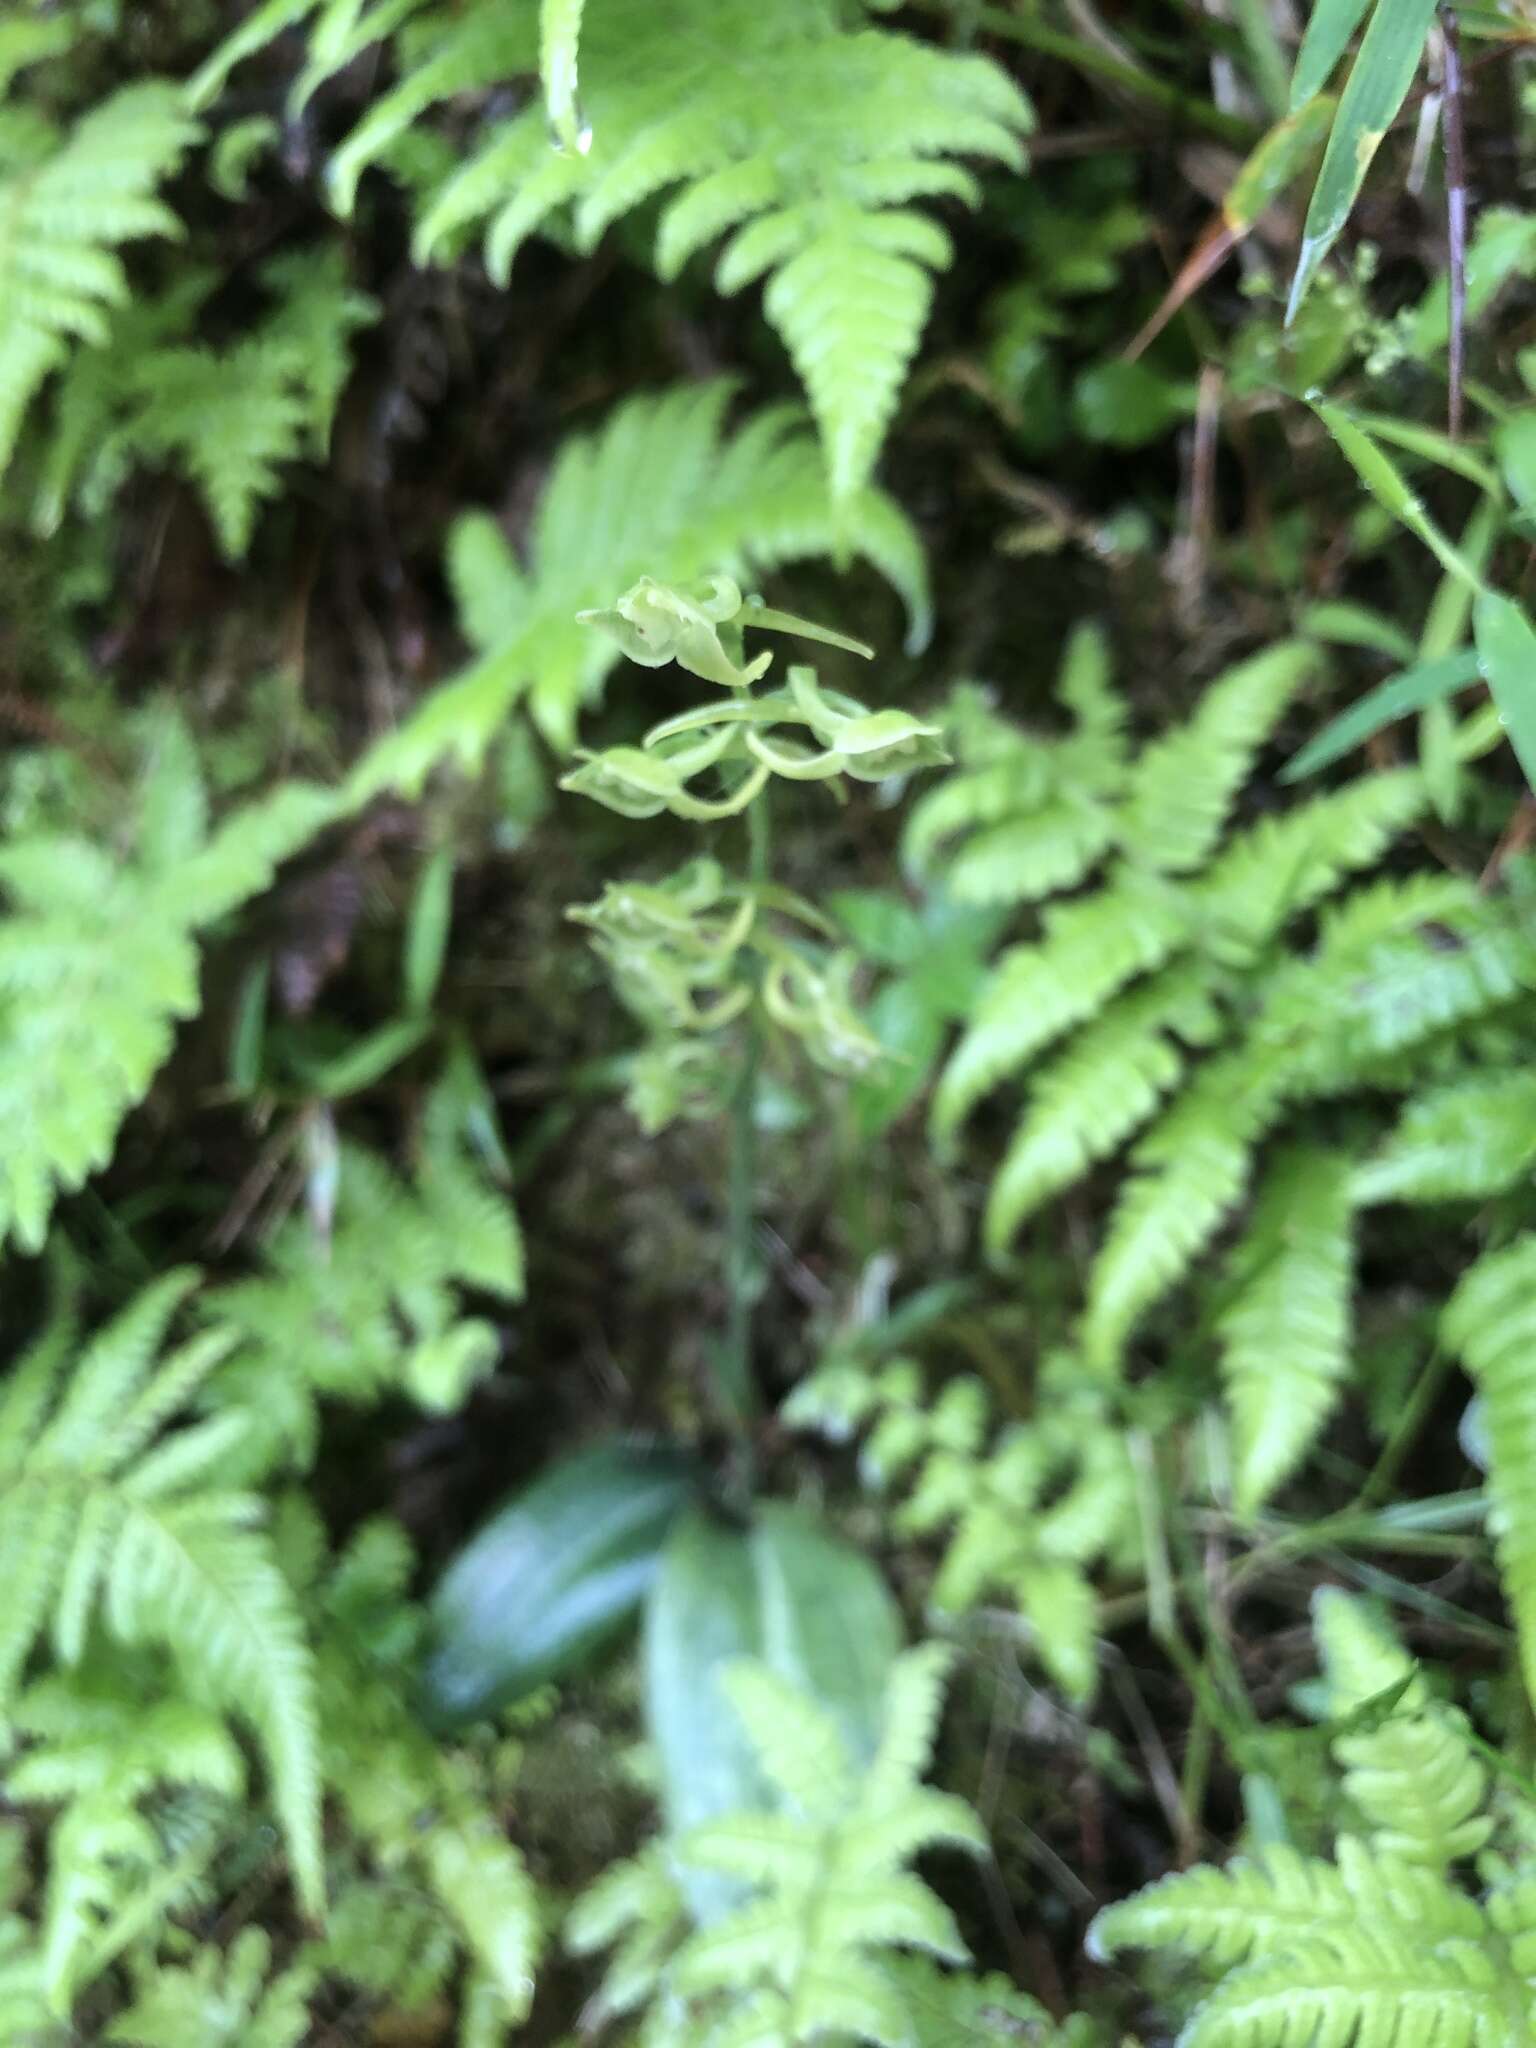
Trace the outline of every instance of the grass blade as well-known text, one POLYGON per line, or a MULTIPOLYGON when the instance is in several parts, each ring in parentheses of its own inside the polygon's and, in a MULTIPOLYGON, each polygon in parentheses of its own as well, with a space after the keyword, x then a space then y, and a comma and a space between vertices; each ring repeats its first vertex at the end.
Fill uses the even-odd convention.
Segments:
POLYGON ((1480 574, 1430 518, 1422 502, 1401 472, 1354 416, 1341 407, 1320 399, 1313 399, 1311 405, 1367 488, 1404 527, 1425 544, 1445 569, 1479 592, 1484 588, 1480 574))
POLYGON ((1290 88, 1290 110, 1295 113, 1321 90, 1336 67, 1365 13, 1370 0, 1316 0, 1296 60, 1290 88))
POLYGON ((1335 762, 1390 723, 1437 701, 1479 679, 1483 671, 1476 651, 1464 649, 1436 659, 1418 663, 1390 677, 1364 695, 1315 735, 1292 759, 1281 772, 1281 782, 1294 783, 1335 762))

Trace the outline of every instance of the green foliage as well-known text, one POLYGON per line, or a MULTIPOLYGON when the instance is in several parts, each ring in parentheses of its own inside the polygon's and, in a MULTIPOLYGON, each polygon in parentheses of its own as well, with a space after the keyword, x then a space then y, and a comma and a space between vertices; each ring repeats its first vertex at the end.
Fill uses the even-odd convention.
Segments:
POLYGON ((77 829, 38 830, 0 847, 0 883, 11 909, 0 936, 0 1115, 8 1135, 0 1175, 0 1236, 38 1250, 58 1191, 75 1189, 108 1159, 122 1118, 144 1094, 171 1050, 176 1024, 199 1009, 197 936, 265 887, 279 864, 312 837, 334 814, 334 801, 322 790, 291 780, 212 825, 202 770, 186 726, 168 710, 141 726, 138 773, 128 789, 131 825, 89 836, 77 829))
POLYGON ((1452 1866, 1481 1847, 1493 1829, 1485 1779, 1452 1712, 1434 1704, 1410 1659, 1345 1595, 1323 1593, 1315 1614, 1329 1678, 1328 1703, 1345 1791, 1367 1822, 1364 1835, 1339 1834, 1332 1861, 1275 1845, 1220 1869, 1203 1866, 1162 1880, 1097 1916, 1089 1941, 1102 1957, 1132 1946, 1165 1949, 1199 1963, 1216 1980, 1179 2035, 1186 2048, 1291 2048, 1326 2040, 1512 2048, 1525 2039, 1530 1995, 1519 1913, 1496 1889, 1479 1901, 1452 1874, 1452 1866))
MULTIPOLYGON (((833 499, 846 506, 868 479, 932 301, 932 275, 951 261, 949 236, 908 202, 921 197, 980 198, 975 178, 952 159, 968 155, 1019 166, 1031 111, 1019 90, 995 65, 876 29, 847 30, 828 0, 786 0, 769 15, 750 5, 671 0, 660 6, 613 0, 591 8, 482 0, 464 9, 427 9, 407 3, 358 14, 355 5, 321 7, 303 90, 382 34, 400 34, 403 74, 334 153, 329 174, 333 203, 349 214, 360 181, 434 105, 543 68, 548 101, 488 124, 477 148, 424 196, 413 242, 418 261, 452 252, 484 221, 486 267, 503 284, 522 243, 561 210, 570 209, 579 248, 591 249, 610 225, 662 194, 653 258, 661 277, 674 278, 691 258, 728 235, 714 278, 726 295, 767 277, 763 306, 806 385, 827 455, 833 499), (581 26, 580 123, 573 84, 577 26, 581 26)), ((191 84, 195 103, 208 101, 234 64, 312 7, 278 1, 248 21, 191 84)))
POLYGON ((876 1494, 907 1488, 907 1497, 891 1511, 892 1532, 903 1539, 945 1538, 930 1598, 939 1612, 954 1614, 1001 1596, 1019 1609, 1036 1656, 1069 1696, 1085 1702, 1096 1689, 1094 1572, 1135 1568, 1140 1548, 1134 1474, 1125 1437, 1110 1424, 1103 1388, 1084 1383, 1074 1360, 1063 1355, 1048 1362, 1041 1372, 1033 1418, 998 1427, 983 1390, 971 1378, 954 1379, 931 1404, 924 1401, 921 1370, 904 1357, 874 1368, 867 1360, 834 1356, 792 1392, 781 1412, 787 1423, 838 1439, 867 1429, 860 1457, 860 1478, 876 1494))
MULTIPOLYGON (((225 1458, 248 1427, 245 1415, 228 1411, 171 1431, 231 1344, 228 1335, 205 1333, 156 1363, 161 1338, 194 1277, 173 1273, 150 1288, 94 1337, 77 1359, 66 1304, 8 1378, 0 1419, 0 1526, 12 1573, 6 1623, 0 1634, 0 1700, 10 1695, 42 1635, 64 1667, 77 1664, 99 1625, 124 1644, 163 1644, 190 1683, 253 1723, 266 1752, 299 1892, 310 1908, 321 1900, 318 1743, 312 1666, 295 1602, 261 1527, 259 1501, 225 1483, 225 1458)), ((55 1995, 65 1988, 74 1939, 50 1938, 48 1981, 55 1995)), ((69 1913, 85 1930, 86 1907, 75 1903, 69 1913)))
POLYGON ((278 303, 266 318, 254 322, 228 350, 209 349, 188 338, 192 320, 217 280, 212 274, 189 273, 160 301, 138 300, 117 319, 98 346, 77 352, 58 388, 55 428, 43 466, 35 517, 46 531, 57 525, 72 498, 99 514, 135 463, 171 467, 185 473, 204 498, 223 554, 237 560, 249 549, 258 505, 281 493, 283 466, 300 457, 323 460, 338 399, 351 369, 350 335, 378 317, 376 302, 348 287, 340 249, 284 253, 263 266, 260 282, 278 303))
POLYGON ((103 345, 111 332, 111 313, 129 302, 129 282, 118 248, 144 238, 180 235, 180 221, 154 192, 174 171, 199 134, 174 85, 152 81, 130 85, 93 106, 71 126, 60 126, 14 93, 13 74, 70 41, 64 24, 8 22, 13 35, 34 37, 6 55, 0 88, 10 88, 0 110, 0 299, 8 309, 0 349, 0 472, 12 458, 24 412, 47 376, 67 362, 76 344, 103 345))
POLYGON ((897 2048, 916 2039, 902 1989, 933 1999, 932 1981, 886 1973, 887 1951, 911 1948, 956 1963, 967 1954, 952 1915, 906 1865, 921 1850, 942 1843, 978 1850, 985 1843, 975 1816, 963 1802, 919 1783, 931 1753, 947 1659, 933 1646, 902 1657, 892 1672, 881 1744, 867 1772, 858 1776, 833 1716, 766 1668, 748 1661, 725 1681, 773 1800, 767 1811, 731 1814, 693 1829, 675 1845, 678 1857, 735 1878, 749 1893, 741 1905, 685 1936, 668 1956, 660 1954, 677 1912, 655 1858, 610 1874, 577 1910, 569 1935, 580 1950, 624 1942, 603 1996, 612 2011, 657 2001, 648 2037, 719 2045, 771 2040, 789 2047, 835 2035, 897 2048))
POLYGON ((427 1106, 416 1173, 406 1182, 361 1146, 342 1145, 335 1159, 335 1184, 324 1221, 295 1215, 272 1236, 256 1273, 208 1292, 205 1310, 237 1346, 219 1376, 219 1392, 248 1404, 252 1424, 233 1460, 246 1478, 263 1477, 286 1465, 309 1466, 318 1448, 320 1400, 376 1401, 391 1391, 404 1392, 428 1412, 453 1412, 497 1357, 500 1339, 494 1322, 462 1313, 457 1290, 469 1289, 505 1305, 523 1294, 523 1248, 516 1212, 470 1157, 453 1117, 454 1083, 450 1073, 427 1106))
POLYGON ((359 800, 390 787, 417 794, 434 768, 448 758, 475 769, 509 710, 527 691, 533 716, 557 747, 570 747, 578 711, 593 698, 618 656, 614 642, 577 624, 577 616, 644 571, 681 584, 708 573, 742 576, 849 546, 875 564, 904 597, 915 640, 926 638, 929 616, 925 571, 914 532, 890 498, 866 488, 835 516, 813 444, 786 407, 762 411, 728 437, 722 426, 732 387, 718 380, 624 403, 593 436, 575 436, 564 442, 532 523, 526 565, 518 563, 497 524, 486 514, 465 515, 449 534, 448 569, 465 632, 480 657, 466 671, 430 695, 403 727, 366 754, 352 781, 359 800))
POLYGON ((1129 1167, 1088 1278, 1080 1347, 1092 1370, 1117 1373, 1151 1309, 1184 1280, 1257 1182, 1247 1228, 1230 1253, 1214 1307, 1217 1364, 1232 1415, 1235 1504, 1251 1514, 1293 1473, 1323 1429, 1349 1373, 1353 1214, 1362 1203, 1485 1195, 1515 1184, 1529 1154, 1510 1112, 1526 1100, 1517 1039, 1470 1065, 1458 1049, 1480 1020, 1514 1019, 1536 973, 1525 881, 1491 900, 1452 878, 1347 886, 1424 808, 1425 785, 1408 770, 1372 774, 1222 836, 1223 823, 1254 753, 1318 657, 1305 643, 1269 651, 1211 685, 1190 721, 1129 758, 1100 643, 1079 633, 1063 668, 1073 723, 1063 737, 1043 740, 1009 725, 973 693, 959 700, 953 732, 960 767, 914 807, 907 858, 962 897, 1030 903, 1078 889, 1039 911, 1040 936, 1004 948, 935 1090, 934 1129, 949 1144, 980 1098, 1021 1069, 1029 1078, 1024 1112, 991 1186, 984 1229, 996 1253, 1051 1200, 1129 1144, 1129 1167), (1320 1098, 1404 1092, 1435 1071, 1445 1072, 1374 1158, 1305 1137, 1264 1159, 1262 1141, 1320 1098), (1305 913, 1317 913, 1315 935, 1291 934, 1305 913))

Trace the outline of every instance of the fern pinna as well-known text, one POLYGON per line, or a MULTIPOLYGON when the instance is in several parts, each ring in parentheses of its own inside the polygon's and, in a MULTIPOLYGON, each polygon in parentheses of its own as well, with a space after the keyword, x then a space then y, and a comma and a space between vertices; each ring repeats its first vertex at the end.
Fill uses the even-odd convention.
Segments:
POLYGON ((1183 2048, 1316 2048, 1319 2043, 1370 2042, 1393 2048, 1522 2048, 1536 2012, 1536 1893, 1528 1857, 1530 1809, 1523 1796, 1510 1816, 1508 1856, 1488 1850, 1497 1825, 1487 1777, 1463 1719, 1438 1701, 1403 1651, 1348 1597, 1325 1588, 1314 1602, 1314 1625, 1325 1663, 1327 1713, 1345 1801, 1358 1819, 1359 1832, 1340 1831, 1331 1860, 1276 1844, 1220 1869, 1201 1867, 1169 1877, 1098 1915, 1090 1944, 1105 1959, 1131 1948, 1157 1948, 1187 1959, 1212 1980, 1178 2037, 1183 2048), (1476 1855, 1481 1886, 1472 1891, 1464 1873, 1476 1855))
POLYGON ((1416 770, 1379 771, 1232 831, 1225 820, 1256 752, 1322 657, 1305 641, 1275 646, 1210 684, 1189 721, 1135 754, 1109 680, 1105 644, 1086 628, 1069 646, 1061 686, 1072 724, 1056 739, 1022 732, 972 689, 958 697, 950 729, 959 767, 915 806, 906 853, 920 875, 938 875, 959 901, 1030 906, 1036 934, 1003 950, 936 1087, 932 1129, 946 1150, 983 1097, 1021 1073, 1028 1093, 987 1198, 986 1239, 1001 1254, 1028 1220, 1097 1165, 1129 1147, 1129 1169, 1088 1275, 1080 1352, 1096 1374, 1116 1375, 1153 1307, 1185 1278, 1258 1182, 1213 1315, 1216 1359, 1232 1418, 1235 1501, 1253 1511, 1294 1471, 1332 1408, 1348 1368, 1354 1210, 1372 1202, 1486 1194, 1512 1182, 1527 1154, 1513 1135, 1488 1139, 1518 1089, 1518 1018, 1536 979, 1536 921, 1518 869, 1502 894, 1482 896, 1468 879, 1434 871, 1348 885, 1373 867, 1429 800, 1416 770), (1357 1093, 1378 1100, 1440 1074, 1445 1086, 1411 1106, 1400 1129, 1372 1154, 1368 1128, 1345 1149, 1300 1116, 1307 1103, 1357 1093), (1493 1019, 1517 1029, 1513 1042, 1478 1034, 1493 1019), (1289 1142, 1264 1153, 1265 1140, 1289 1122, 1289 1142))
POLYGON ((730 294, 765 278, 764 308, 805 383, 825 448, 834 499, 844 506, 868 479, 929 311, 933 273, 950 262, 950 238, 914 199, 978 200, 976 178, 954 159, 968 156, 1019 167, 1031 110, 1007 75, 986 58, 943 51, 880 28, 850 28, 833 0, 783 0, 767 11, 740 0, 595 0, 586 8, 491 0, 445 9, 417 1, 360 11, 354 0, 267 0, 191 82, 194 104, 208 105, 234 67, 289 25, 308 19, 310 57, 295 90, 300 100, 369 44, 395 37, 400 74, 333 155, 327 175, 334 205, 349 214, 365 170, 383 164, 431 108, 474 94, 486 110, 468 157, 423 194, 413 242, 418 261, 452 254, 483 224, 486 266, 503 283, 521 244, 556 214, 569 213, 581 248, 656 195, 667 195, 657 225, 653 260, 664 279, 724 237, 715 287, 730 294), (539 69, 542 56, 549 100, 503 116, 498 89, 539 69), (577 113, 575 23, 581 27, 577 113))

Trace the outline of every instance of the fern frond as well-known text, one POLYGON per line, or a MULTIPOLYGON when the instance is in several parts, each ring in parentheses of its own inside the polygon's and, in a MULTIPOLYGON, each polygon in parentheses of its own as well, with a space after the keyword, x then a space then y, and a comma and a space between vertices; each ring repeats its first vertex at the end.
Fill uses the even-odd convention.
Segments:
POLYGON ((318 1433, 318 1397, 371 1401, 400 1386, 427 1408, 453 1407, 496 1356, 499 1338, 489 1324, 460 1315, 455 1289, 468 1286, 512 1302, 523 1292, 522 1242, 515 1211, 470 1165, 456 1134, 446 1133, 427 1146, 414 1184, 401 1181, 379 1159, 357 1147, 342 1146, 332 1232, 321 1242, 305 1220, 291 1218, 266 1247, 265 1270, 210 1293, 205 1305, 217 1328, 237 1338, 238 1354, 220 1375, 217 1392, 252 1418, 230 1474, 248 1483, 287 1461, 307 1462, 318 1433))
POLYGON ((991 1250, 1004 1249, 1024 1221, 1055 1193, 1079 1180, 1092 1164, 1112 1153, 1148 1119, 1184 1072, 1185 1058, 1177 1036, 1200 1038, 1212 1024, 1201 974, 1181 962, 1116 1001, 1074 1035, 1063 1052, 1040 1071, 1032 1085, 1025 1111, 989 1191, 984 1226, 986 1243, 991 1250))
POLYGON ((534 717, 558 747, 571 746, 577 713, 596 693, 620 654, 614 642, 577 624, 576 613, 610 599, 614 589, 646 572, 674 584, 721 572, 743 580, 784 563, 852 547, 888 577, 906 602, 914 636, 925 637, 928 617, 925 573, 916 536, 892 501, 870 488, 835 513, 812 442, 787 408, 770 408, 729 435, 722 425, 733 387, 719 380, 626 401, 595 434, 565 440, 533 523, 525 567, 482 516, 459 528, 449 546, 452 577, 464 624, 480 656, 466 672, 433 692, 402 727, 363 758, 350 786, 356 802, 392 787, 415 794, 435 768, 449 758, 474 771, 510 708, 528 691, 534 717))
POLYGON ((272 1974, 269 1938, 260 1929, 248 1928, 236 1935, 227 1952, 201 1946, 186 1966, 166 1966, 156 1971, 131 2004, 112 2021, 101 2039, 124 2048, 162 2048, 162 2044, 198 2042, 204 2048, 298 2048, 311 2029, 309 1999, 314 1986, 313 1972, 300 1964, 272 1974))
POLYGON ((1346 1157, 1309 1149, 1292 1152, 1272 1164, 1231 1269, 1235 1293, 1218 1320, 1223 1384, 1232 1419, 1234 1500, 1239 1514, 1253 1514, 1291 1473, 1317 1439, 1337 1396, 1348 1366, 1352 1267, 1350 1166, 1346 1157))
POLYGON ((72 494, 98 510, 133 460, 182 469, 204 497, 224 556, 235 561, 248 551, 258 505, 278 494, 283 466, 302 456, 324 457, 336 405, 351 368, 350 336, 377 318, 376 302, 348 287, 340 249, 290 252, 265 266, 260 279, 276 301, 273 311, 222 353, 199 346, 185 337, 202 294, 174 288, 163 306, 135 304, 96 349, 77 354, 60 386, 58 431, 47 454, 37 506, 38 525, 51 531, 72 494))
POLYGON ((1536 1699, 1536 1448, 1536 1234, 1526 1233, 1498 1251, 1483 1255, 1462 1280, 1443 1314, 1445 1342, 1465 1363, 1476 1384, 1483 1407, 1489 1456, 1488 1487, 1502 1580, 1518 1634, 1521 1664, 1528 1692, 1536 1699))
POLYGON ((1260 1038, 1208 1061, 1166 1115, 1140 1140, 1131 1156, 1135 1170, 1123 1188, 1090 1278, 1082 1338, 1086 1360, 1098 1371, 1117 1370, 1127 1341, 1146 1311, 1187 1273, 1246 1189, 1254 1147, 1282 1108, 1293 1067, 1288 1052, 1260 1038))
POLYGON ((1363 1204, 1391 1201, 1425 1202, 1484 1198, 1504 1192, 1527 1176, 1536 1160, 1536 1076, 1517 1070, 1459 1079, 1411 1100, 1379 1153, 1356 1170, 1353 1186, 1355 1200, 1363 1204))
POLYGON ((1383 2048, 1515 2048, 1520 2038, 1509 2015, 1506 1987, 1492 1958, 1480 1946, 1460 1941, 1431 1948, 1404 1931, 1373 1931, 1357 1925, 1349 1933, 1298 1945, 1282 1956, 1234 1973, 1201 2005, 1181 2036, 1185 2048, 1314 2048, 1318 2042, 1369 2041, 1383 2048))
POLYGON ((50 139, 34 161, 8 168, 0 180, 0 299, 7 311, 0 343, 0 471, 11 459, 24 410, 48 374, 66 362, 73 344, 105 341, 110 310, 126 302, 129 288, 117 247, 142 237, 179 235, 177 217, 152 193, 170 175, 199 133, 173 86, 145 82, 125 88, 89 111, 62 139, 50 139))
POLYGON ((1131 773, 1116 824, 1122 853, 1139 866, 1174 874, 1195 872, 1206 863, 1257 749, 1270 734, 1293 694, 1316 668, 1321 657, 1316 644, 1282 641, 1208 684, 1190 721, 1145 748, 1131 773))
POLYGON ((1337 1864, 1275 1844, 1251 1859, 1239 1858, 1221 1868, 1202 1866, 1164 1878, 1098 1914, 1089 1935, 1090 1953, 1103 1960, 1129 1948, 1172 1949, 1218 1972, 1285 1954, 1312 1936, 1351 1933, 1365 1917, 1432 1942, 1450 1938, 1477 1939, 1482 1921, 1474 1903, 1431 1871, 1373 1856, 1346 1839, 1337 1864))
MULTIPOLYGON (((434 104, 540 70, 545 102, 489 125, 482 144, 428 196, 413 241, 418 262, 450 252, 482 220, 490 272, 503 283, 521 244, 559 209, 573 204, 578 244, 590 249, 611 224, 661 194, 655 259, 666 276, 720 235, 735 230, 717 269, 717 288, 728 294, 772 272, 764 302, 809 392, 840 509, 863 491, 929 308, 932 272, 949 262, 948 238, 909 201, 938 196, 974 201, 975 183, 953 159, 972 156, 1018 166, 1032 117, 1023 95, 998 66, 880 30, 846 31, 820 0, 786 0, 768 17, 744 3, 614 0, 592 12, 575 0, 542 0, 538 10, 481 0, 462 10, 393 9, 413 16, 398 83, 376 101, 330 163, 332 200, 349 212, 360 180, 434 104)), ((192 85, 204 100, 236 63, 304 11, 281 0, 238 34, 192 85)), ((386 10, 375 10, 350 41, 395 27, 386 10)), ((349 53, 338 47, 310 64, 306 80, 332 69, 349 53)))
POLYGON ((1400 1693, 1376 1723, 1338 1735, 1333 1754, 1344 1769, 1344 1791, 1370 1824, 1375 1848, 1389 1856, 1438 1871, 1479 1851, 1492 1827, 1486 1811, 1488 1775, 1467 1738, 1465 1723, 1458 1711, 1432 1699, 1406 1653, 1347 1596, 1324 1587, 1313 1600, 1313 1620, 1336 1711, 1368 1712, 1372 1697, 1391 1687, 1400 1693))
POLYGON ((1124 868, 1097 894, 1047 912, 1045 937, 1038 943, 1005 951, 980 998, 974 1018, 955 1049, 935 1091, 932 1118, 934 1133, 941 1142, 951 1139, 979 1099, 1064 1032, 1095 1014, 1131 979, 1163 965, 1187 935, 1185 913, 1174 889, 1160 878, 1124 868))
MULTIPOLYGON (((247 1496, 211 1491, 211 1463, 230 1446, 228 1423, 171 1437, 136 1458, 129 1450, 197 1384, 186 1354, 152 1367, 152 1351, 186 1282, 172 1275, 105 1329, 57 1406, 28 1417, 26 1439, 9 1444, 0 1490, 0 1540, 17 1562, 16 1589, 0 1644, 0 1696, 11 1691, 52 1605, 57 1602, 66 1653, 83 1649, 87 1613, 97 1609, 121 1642, 164 1644, 195 1683, 254 1725, 269 1759, 275 1804, 288 1842, 300 1896, 311 1906, 321 1895, 317 1734, 309 1654, 292 1595, 256 1522, 259 1506, 247 1496), (126 1413, 131 1419, 128 1446, 114 1444, 114 1430, 126 1413)), ((200 1371, 211 1369, 222 1347, 208 1346, 194 1354, 200 1371)))

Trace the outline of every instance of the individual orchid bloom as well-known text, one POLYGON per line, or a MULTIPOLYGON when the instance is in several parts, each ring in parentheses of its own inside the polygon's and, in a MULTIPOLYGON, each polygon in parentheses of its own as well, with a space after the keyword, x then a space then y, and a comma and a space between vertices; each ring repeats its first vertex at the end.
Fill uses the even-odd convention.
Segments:
POLYGON ((674 662, 701 678, 735 690, 745 690, 771 666, 772 656, 768 651, 744 666, 732 657, 721 638, 720 628, 742 610, 741 591, 728 576, 711 576, 701 591, 690 593, 644 576, 611 607, 578 612, 578 621, 609 633, 629 658, 641 666, 658 667, 674 662))

